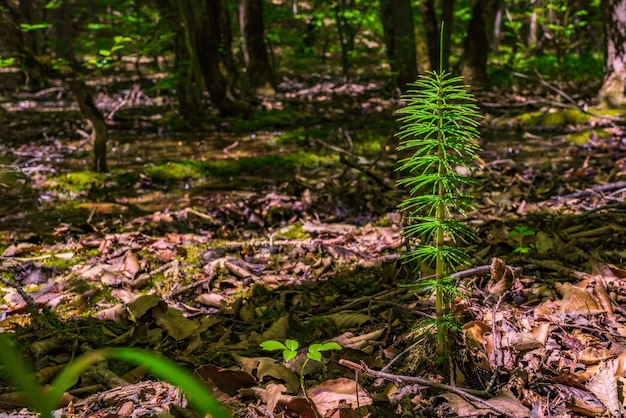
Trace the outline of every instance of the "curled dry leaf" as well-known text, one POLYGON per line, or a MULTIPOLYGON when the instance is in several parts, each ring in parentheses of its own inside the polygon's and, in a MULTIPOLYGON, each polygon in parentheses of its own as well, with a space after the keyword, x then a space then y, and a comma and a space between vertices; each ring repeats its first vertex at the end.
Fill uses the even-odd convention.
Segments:
POLYGON ((553 285, 562 297, 562 299, 556 302, 562 313, 573 313, 590 314, 590 315, 602 313, 603 310, 592 293, 584 288, 568 283, 558 283, 558 282, 553 285))
POLYGON ((347 332, 331 340, 336 342, 340 345, 345 348, 350 348, 363 351, 370 354, 373 349, 373 346, 380 344, 376 339, 380 337, 386 330, 382 328, 369 333, 357 336, 349 332, 347 332))
POLYGON ((597 364, 601 362, 609 359, 613 357, 614 355, 609 349, 603 348, 587 347, 581 351, 578 355, 578 360, 584 364, 588 365, 597 364))
POLYGON ((367 392, 356 382, 350 379, 344 378, 329 380, 311 388, 307 392, 308 396, 313 402, 322 416, 326 416, 327 412, 340 407, 341 404, 348 405, 353 409, 357 409, 357 405, 363 406, 371 404, 373 401, 367 392))

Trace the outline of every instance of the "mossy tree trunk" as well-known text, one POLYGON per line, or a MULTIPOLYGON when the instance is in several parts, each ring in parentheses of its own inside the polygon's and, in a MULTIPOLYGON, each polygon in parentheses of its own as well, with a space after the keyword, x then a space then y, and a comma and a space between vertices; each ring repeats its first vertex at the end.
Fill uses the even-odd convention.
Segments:
POLYGON ((603 22, 605 37, 605 71, 603 83, 598 94, 598 98, 602 106, 609 107, 622 107, 626 106, 626 0, 601 0, 601 7, 603 18, 603 22))
POLYGON ((380 0, 380 7, 381 20, 383 25, 384 37, 391 69, 396 75, 396 84, 403 92, 406 88, 406 84, 417 79, 418 74, 415 33, 412 5, 410 0, 380 0))

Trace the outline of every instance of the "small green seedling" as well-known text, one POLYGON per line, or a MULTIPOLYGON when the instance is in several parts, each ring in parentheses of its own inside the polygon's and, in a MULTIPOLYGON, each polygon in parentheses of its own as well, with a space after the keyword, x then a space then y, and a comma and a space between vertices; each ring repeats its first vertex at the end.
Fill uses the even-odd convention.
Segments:
POLYGON ((531 236, 535 235, 535 231, 531 229, 526 226, 515 226, 514 229, 507 234, 510 237, 517 237, 518 245, 514 250, 512 254, 526 254, 530 251, 531 247, 524 246, 524 237, 531 236))
MULTIPOLYGON (((316 413, 317 411, 313 403, 307 394, 304 385, 304 371, 309 359, 320 362, 322 358, 321 352, 324 351, 337 350, 341 350, 342 348, 337 342, 330 342, 322 344, 313 344, 308 347, 306 354, 307 358, 300 367, 300 385, 304 396, 316 413)), ((286 362, 292 359, 296 356, 299 345, 298 341, 287 339, 284 344, 275 340, 269 340, 260 344, 264 350, 269 351, 283 350, 283 357, 286 362)))

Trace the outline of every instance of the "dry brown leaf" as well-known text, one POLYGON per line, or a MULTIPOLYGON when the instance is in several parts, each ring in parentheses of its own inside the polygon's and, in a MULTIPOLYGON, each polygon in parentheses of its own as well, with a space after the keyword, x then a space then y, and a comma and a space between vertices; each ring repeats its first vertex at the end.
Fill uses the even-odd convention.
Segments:
POLYGON ((286 387, 281 384, 277 384, 271 383, 266 386, 266 393, 267 397, 264 401, 267 405, 268 410, 273 413, 280 398, 282 394, 286 391, 286 387))
POLYGON ((200 322, 185 318, 180 310, 169 307, 164 311, 156 308, 151 310, 153 316, 157 325, 165 330, 167 334, 175 340, 178 341, 186 339, 190 337, 200 329, 200 322))
MULTIPOLYGON (((474 405, 460 396, 450 392, 445 392, 438 396, 445 398, 448 402, 452 410, 456 416, 465 417, 472 417, 487 416, 493 414, 493 410, 487 408, 481 404, 474 405)), ((508 391, 504 391, 497 396, 485 401, 517 417, 522 418, 530 416, 530 410, 526 407, 508 391)))
POLYGON ((251 387, 257 384, 257 382, 251 374, 245 371, 237 370, 224 369, 212 364, 206 364, 199 367, 194 370, 194 375, 203 382, 211 382, 223 392, 233 396, 241 389, 251 387))
POLYGON ((553 285, 562 297, 562 299, 556 302, 562 313, 573 313, 596 314, 602 313, 603 311, 591 292, 590 292, 583 288, 567 283, 558 283, 558 282, 553 285))
POLYGON ((206 306, 209 306, 217 308, 221 308, 224 303, 224 298, 222 295, 215 293, 203 293, 196 298, 196 302, 200 303, 206 306))
POLYGON ((289 328, 289 316, 283 316, 274 322, 262 335, 262 341, 273 340, 284 341, 287 337, 287 332, 289 328))
POLYGON ((616 377, 626 377, 626 351, 613 360, 614 366, 614 372, 616 377))
POLYGON ((595 276, 595 285, 594 292, 600 303, 605 312, 606 312, 610 315, 613 315, 613 305, 608 294, 605 277, 603 276, 595 276))
POLYGON ((327 412, 339 407, 341 403, 351 405, 352 409, 356 409, 358 405, 362 406, 371 404, 373 401, 369 395, 358 383, 353 380, 345 378, 337 378, 339 379, 329 380, 320 384, 310 388, 307 392, 308 396, 313 402, 322 416, 326 416, 327 412))
POLYGON ((486 344, 484 333, 491 332, 491 327, 490 327, 482 321, 470 321, 463 326, 463 333, 465 337, 467 346, 483 350, 486 344))
POLYGON ((367 353, 371 353, 374 346, 379 344, 379 342, 375 340, 385 332, 384 328, 382 328, 369 333, 357 336, 349 332, 347 332, 331 340, 336 342, 340 345, 345 348, 350 348, 363 351, 367 353))
POLYGON ((593 347, 588 347, 579 352, 578 356, 578 360, 584 364, 588 365, 597 364, 601 362, 610 359, 615 355, 611 351, 605 348, 600 348, 600 349, 593 347))
POLYGON ((140 266, 138 261, 136 257, 132 251, 128 250, 125 255, 122 273, 129 279, 134 279, 136 275, 140 270, 140 266))
POLYGON ((242 369, 247 373, 256 377, 260 382, 266 377, 270 377, 285 382, 290 393, 298 393, 300 386, 298 377, 294 373, 281 363, 272 358, 264 357, 258 357, 250 358, 233 354, 233 357, 242 365, 242 369))
POLYGON ((533 334, 527 333, 516 333, 512 336, 506 338, 503 340, 508 341, 508 345, 517 351, 526 351, 535 349, 545 346, 541 342, 536 339, 533 334))
POLYGON ((486 287, 487 294, 496 299, 507 291, 510 290, 513 285, 515 277, 515 272, 500 259, 496 258, 493 258, 490 266, 491 270, 491 277, 486 287))
POLYGON ((615 377, 615 367, 613 362, 610 361, 603 364, 598 373, 585 385, 602 403, 611 413, 611 416, 624 416, 625 411, 618 398, 617 380, 615 377))
POLYGON ((537 326, 533 328, 531 332, 532 336, 540 343, 544 346, 547 342, 550 331, 551 323, 542 319, 537 326))
POLYGON ((338 329, 342 330, 347 328, 360 327, 366 322, 370 321, 372 318, 368 315, 362 313, 349 311, 342 311, 327 315, 327 318, 334 322, 338 329))

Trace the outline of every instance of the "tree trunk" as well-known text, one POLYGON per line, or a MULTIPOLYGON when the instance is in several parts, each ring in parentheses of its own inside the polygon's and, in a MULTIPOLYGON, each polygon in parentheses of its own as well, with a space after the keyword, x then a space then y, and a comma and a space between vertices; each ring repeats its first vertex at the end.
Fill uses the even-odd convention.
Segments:
POLYGON ((333 4, 335 19, 341 51, 341 60, 342 72, 344 77, 344 81, 348 83, 352 61, 349 54, 354 50, 354 45, 356 32, 347 17, 347 12, 352 8, 353 4, 351 0, 337 0, 335 4, 333 4))
POLYGON ((244 63, 246 70, 246 77, 248 86, 253 89, 272 82, 269 58, 266 45, 264 40, 265 36, 264 24, 261 0, 239 0, 239 20, 242 39, 242 48, 244 63))
POLYGON ((396 74, 396 84, 403 91, 405 91, 407 83, 415 81, 418 75, 415 34, 413 19, 413 12, 410 0, 380 0, 380 10, 384 33, 384 37, 391 69, 396 74))
POLYGON ((173 73, 179 112, 182 118, 190 124, 194 124, 206 117, 206 110, 203 104, 202 94, 205 89, 201 74, 197 60, 190 58, 191 42, 188 31, 184 27, 181 19, 182 13, 178 10, 179 2, 176 0, 159 0, 157 2, 160 12, 162 21, 170 28, 175 35, 173 40, 174 66, 173 73))
POLYGON ((66 59, 68 62, 75 63, 76 61, 74 53, 74 33, 73 24, 72 3, 64 0, 56 11, 56 19, 54 27, 54 34, 56 45, 55 44, 56 53, 58 57, 66 59))
POLYGON ((212 102, 222 115, 248 114, 250 107, 245 101, 237 99, 235 90, 236 74, 231 48, 232 38, 226 0, 187 0, 185 1, 172 1, 172 5, 178 10, 185 36, 191 71, 199 71, 202 77, 203 82, 212 102))
POLYGON ((427 43, 428 47, 428 53, 431 71, 439 71, 440 67, 440 37, 434 3, 433 0, 420 0, 419 5, 427 43))
MULTIPOLYGON (((34 24, 35 23, 40 23, 44 21, 43 11, 44 9, 44 4, 39 0, 19 0, 19 16, 21 17, 22 23, 34 24)), ((34 30, 22 34, 23 44, 35 55, 39 55, 43 54, 44 30, 34 30)))
POLYGON ((108 136, 107 129, 104 118, 95 105, 82 78, 74 71, 70 65, 61 65, 53 57, 38 57, 24 43, 24 38, 22 32, 19 28, 19 23, 36 23, 34 22, 24 22, 18 10, 12 8, 7 0, 0 0, 0 42, 9 50, 16 53, 19 60, 31 78, 42 78, 55 79, 64 81, 75 96, 82 114, 91 124, 93 128, 94 164, 94 169, 100 172, 107 171, 106 152, 106 147, 108 136))
POLYGON ((103 115, 96 107, 93 99, 82 79, 75 75, 66 81, 78 104, 82 115, 89 121, 93 128, 92 137, 94 160, 94 169, 98 172, 104 172, 108 171, 107 162, 107 152, 108 130, 103 115))
POLYGON ((603 15, 603 22, 605 37, 605 71, 604 80, 599 92, 598 97, 601 105, 607 107, 622 107, 626 106, 626 96, 625 92, 626 86, 626 0, 601 0, 601 8, 603 15))
POLYGON ((453 27, 454 9, 454 0, 443 0, 442 10, 443 36, 442 55, 441 59, 442 63, 442 69, 447 70, 449 67, 449 63, 451 48, 451 36, 453 27))
POLYGON ((477 0, 473 8, 471 17, 464 42, 464 53, 465 57, 462 70, 462 74, 466 82, 475 88, 479 89, 484 88, 488 85, 487 68, 487 60, 489 48, 489 44, 486 29, 486 22, 485 15, 489 5, 490 0, 477 0))

